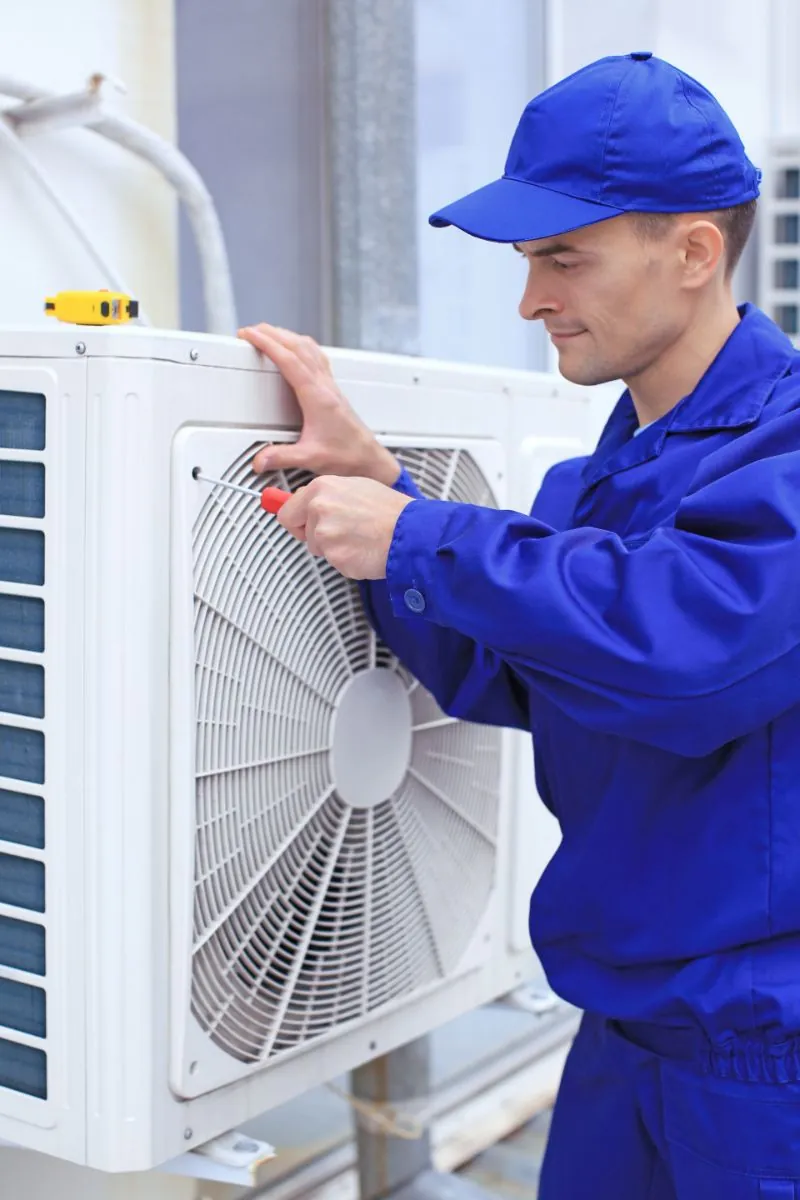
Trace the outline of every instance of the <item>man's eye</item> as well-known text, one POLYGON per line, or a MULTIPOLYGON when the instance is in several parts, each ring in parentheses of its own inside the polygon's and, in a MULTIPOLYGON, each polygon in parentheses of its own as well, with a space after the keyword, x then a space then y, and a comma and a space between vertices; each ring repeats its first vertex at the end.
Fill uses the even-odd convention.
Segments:
POLYGON ((551 261, 554 267, 561 270, 567 270, 572 268, 576 264, 569 263, 565 263, 556 259, 552 259, 551 261))

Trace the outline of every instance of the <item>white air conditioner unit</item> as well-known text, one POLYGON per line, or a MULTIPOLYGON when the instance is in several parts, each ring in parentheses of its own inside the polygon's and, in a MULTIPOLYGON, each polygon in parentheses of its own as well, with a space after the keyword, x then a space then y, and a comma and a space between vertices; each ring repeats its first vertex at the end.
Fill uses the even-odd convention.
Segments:
POLYGON ((796 345, 800 345, 800 136, 771 138, 767 143, 758 218, 759 264, 759 304, 796 345))
MULTIPOLYGON (((299 412, 275 370, 238 341, 146 330, 0 331, 0 1139, 108 1171, 146 1170, 513 987, 534 970, 523 922, 551 824, 533 795, 528 736, 449 719, 367 627, 355 588, 294 541, 248 497, 195 480, 192 470, 255 488, 250 462, 258 444, 296 436, 299 412)), ((586 396, 552 377, 333 351, 334 370, 352 403, 433 496, 526 509, 548 464, 586 450, 586 396)), ((271 481, 295 488, 303 478, 295 473, 271 481)))

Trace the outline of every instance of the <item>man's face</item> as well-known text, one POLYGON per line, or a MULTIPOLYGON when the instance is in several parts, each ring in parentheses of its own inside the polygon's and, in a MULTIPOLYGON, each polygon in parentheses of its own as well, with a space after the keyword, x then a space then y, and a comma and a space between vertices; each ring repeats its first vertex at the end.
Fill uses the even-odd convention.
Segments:
POLYGON ((687 297, 681 287, 680 224, 657 240, 644 240, 635 229, 633 219, 626 215, 573 231, 562 236, 523 243, 516 247, 527 259, 528 279, 518 311, 527 320, 543 320, 559 355, 559 367, 564 378, 587 386, 619 379, 629 382, 652 364, 682 334, 691 315, 687 297))

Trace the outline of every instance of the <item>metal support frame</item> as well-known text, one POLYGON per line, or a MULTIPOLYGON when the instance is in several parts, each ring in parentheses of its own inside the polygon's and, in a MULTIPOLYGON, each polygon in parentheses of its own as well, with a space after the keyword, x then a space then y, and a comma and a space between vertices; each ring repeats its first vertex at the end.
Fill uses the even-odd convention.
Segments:
MULTIPOLYGON (((433 1170, 430 1135, 426 1128, 417 1139, 396 1136, 359 1119, 357 1130, 358 1167, 360 1200, 488 1200, 488 1194, 471 1182, 433 1170)), ((425 1037, 374 1060, 353 1072, 353 1093, 359 1101, 386 1106, 401 1107, 426 1101, 431 1091, 429 1038, 425 1037)))
MULTIPOLYGON (((361 1200, 381 1200, 431 1167, 430 1134, 425 1130, 421 1137, 413 1140, 396 1137, 368 1126, 363 1120, 359 1120, 357 1130, 358 1165, 361 1200)), ((370 1062, 354 1071, 352 1075, 353 1094, 358 1100, 383 1105, 403 1106, 426 1098, 430 1090, 430 1052, 429 1039, 425 1037, 370 1062)))

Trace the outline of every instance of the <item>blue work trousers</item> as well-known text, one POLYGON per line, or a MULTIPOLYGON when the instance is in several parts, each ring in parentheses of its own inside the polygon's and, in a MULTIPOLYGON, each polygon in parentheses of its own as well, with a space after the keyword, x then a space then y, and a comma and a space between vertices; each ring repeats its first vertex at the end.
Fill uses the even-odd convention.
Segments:
POLYGON ((586 1014, 567 1061, 556 1105, 540 1185, 539 1200, 800 1200, 800 1065, 792 1048, 743 1043, 724 1056, 711 1055, 689 1031, 670 1031, 643 1026, 625 1026, 586 1014))

